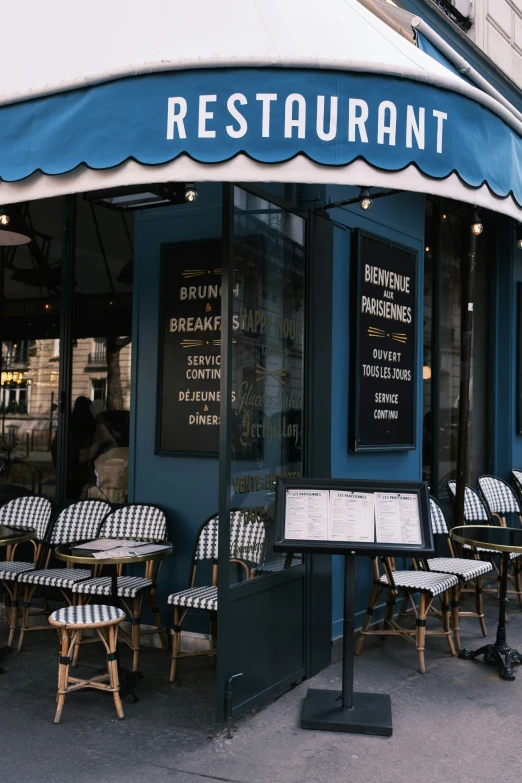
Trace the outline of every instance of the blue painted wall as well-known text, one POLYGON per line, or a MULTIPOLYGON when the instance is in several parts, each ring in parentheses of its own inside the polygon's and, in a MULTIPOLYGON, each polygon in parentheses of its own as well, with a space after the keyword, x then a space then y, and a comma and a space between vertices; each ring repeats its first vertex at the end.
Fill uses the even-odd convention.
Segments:
POLYGON ((158 368, 159 300, 161 244, 196 239, 221 237, 221 184, 200 185, 198 204, 145 210, 136 213, 135 234, 134 327, 132 366, 135 370, 133 396, 133 423, 130 474, 130 500, 156 503, 165 509, 169 517, 169 536, 177 548, 173 558, 167 560, 160 575, 158 594, 160 607, 165 607, 168 593, 188 587, 190 560, 198 528, 218 507, 218 460, 156 456, 155 451, 156 403, 158 368))
MULTIPOLYGON (((423 265, 424 229, 424 196, 414 194, 399 194, 375 201, 372 211, 364 214, 357 205, 331 210, 330 215, 340 225, 335 229, 334 246, 334 278, 332 328, 333 341, 332 406, 332 477, 416 480, 421 480, 422 462, 421 440, 422 428, 423 265), (407 452, 353 453, 348 451, 348 409, 351 402, 349 395, 349 325, 350 229, 362 228, 384 238, 412 248, 418 252, 417 283, 418 301, 417 308, 417 372, 416 449, 407 452)), ((334 637, 342 633, 343 562, 341 558, 333 557, 333 592, 332 633, 334 637)), ((362 622, 373 580, 369 558, 358 558, 356 625, 362 622)), ((327 202, 356 197, 358 189, 343 187, 327 187, 327 202)))

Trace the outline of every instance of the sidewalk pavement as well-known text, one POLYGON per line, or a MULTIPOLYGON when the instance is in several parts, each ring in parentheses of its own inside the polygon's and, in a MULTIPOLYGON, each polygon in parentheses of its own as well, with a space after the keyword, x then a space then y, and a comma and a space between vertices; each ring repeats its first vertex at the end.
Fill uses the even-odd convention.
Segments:
MULTIPOLYGON (((522 666, 515 682, 500 681, 495 668, 450 657, 443 638, 427 637, 425 676, 416 671, 416 650, 401 639, 376 637, 370 639, 355 666, 356 690, 391 694, 394 735, 390 738, 301 730, 300 721, 301 706, 308 687, 340 688, 341 664, 335 664, 260 711, 239 720, 229 741, 213 721, 214 695, 212 663, 207 659, 183 661, 181 685, 168 684, 168 660, 158 650, 144 649, 142 663, 144 678, 135 688, 139 702, 125 705, 125 721, 117 721, 110 696, 92 691, 75 693, 66 698, 61 725, 53 725, 57 661, 55 636, 47 632, 29 634, 26 652, 8 658, 8 671, 0 677, 0 736, 2 740, 1 783, 211 783, 218 780, 228 783, 339 783, 365 780, 398 783, 492 783, 519 783, 522 771, 522 666)), ((512 601, 508 631, 508 643, 522 650, 522 613, 512 601)), ((484 643, 475 619, 462 619, 462 643, 473 648, 484 643)), ((486 607, 490 642, 494 640, 497 603, 487 598, 486 607)), ((82 653, 82 660, 104 662, 91 644, 82 653)))

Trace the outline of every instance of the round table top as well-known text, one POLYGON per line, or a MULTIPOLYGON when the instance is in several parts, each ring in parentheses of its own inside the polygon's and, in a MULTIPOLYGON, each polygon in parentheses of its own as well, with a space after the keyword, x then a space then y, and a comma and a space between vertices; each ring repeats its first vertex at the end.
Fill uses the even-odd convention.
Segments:
MULTIPOLYGON (((142 555, 99 558, 94 557, 92 553, 86 553, 81 555, 73 554, 71 551, 81 543, 87 543, 82 541, 59 545, 55 550, 54 554, 59 559, 68 562, 92 565, 106 565, 128 563, 140 563, 158 559, 170 554, 173 548, 171 542, 164 540, 159 541, 140 541, 143 543, 165 547, 155 552, 149 552, 142 555)), ((134 551, 129 547, 125 546, 126 551, 134 551)), ((135 552, 139 552, 139 548, 136 548, 135 552)), ((117 543, 118 539, 112 539, 117 543)))
POLYGON ((472 546, 499 551, 512 552, 520 552, 522 555, 522 528, 517 528, 486 525, 468 525, 453 528, 450 533, 451 537, 458 542, 472 546))
POLYGON ((10 546, 34 539, 36 536, 36 531, 28 528, 21 528, 14 526, 8 526, 0 524, 0 546, 10 546))

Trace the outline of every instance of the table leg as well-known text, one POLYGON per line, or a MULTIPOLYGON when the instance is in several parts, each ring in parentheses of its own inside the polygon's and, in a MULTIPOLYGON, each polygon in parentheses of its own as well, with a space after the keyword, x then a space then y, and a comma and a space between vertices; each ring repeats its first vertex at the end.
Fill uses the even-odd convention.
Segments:
POLYGON ((483 654, 484 663, 498 666, 500 677, 506 680, 516 680, 515 676, 512 670, 512 664, 522 664, 522 658, 518 651, 508 646, 506 635, 506 609, 508 601, 507 594, 508 573, 510 565, 509 552, 504 552, 502 556, 502 569, 500 585, 499 606, 499 617, 495 644, 486 645, 474 651, 467 649, 460 650, 459 657, 470 661, 483 654))

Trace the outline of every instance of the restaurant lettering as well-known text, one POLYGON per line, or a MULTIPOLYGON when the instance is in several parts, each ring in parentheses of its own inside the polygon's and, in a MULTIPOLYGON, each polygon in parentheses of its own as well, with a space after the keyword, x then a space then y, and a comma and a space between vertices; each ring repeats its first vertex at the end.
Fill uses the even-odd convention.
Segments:
POLYGON ((311 98, 299 93, 283 95, 274 92, 256 93, 250 98, 238 91, 226 97, 215 93, 190 97, 181 95, 169 97, 167 101, 166 139, 170 141, 187 139, 187 127, 197 128, 197 139, 215 139, 225 136, 238 140, 247 135, 265 138, 306 139, 308 134, 323 142, 335 144, 341 140, 351 143, 375 143, 394 147, 398 144, 409 148, 426 149, 426 138, 431 139, 434 147, 429 152, 443 153, 445 123, 448 119, 447 112, 409 104, 405 107, 398 106, 393 100, 383 100, 374 106, 360 97, 345 98, 334 95, 316 95, 311 98), (341 116, 347 116, 346 124, 340 122, 341 116), (247 108, 253 105, 255 110, 247 112, 247 108), (282 111, 276 111, 282 105, 282 111))

